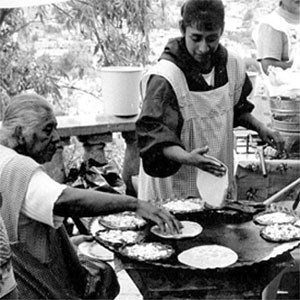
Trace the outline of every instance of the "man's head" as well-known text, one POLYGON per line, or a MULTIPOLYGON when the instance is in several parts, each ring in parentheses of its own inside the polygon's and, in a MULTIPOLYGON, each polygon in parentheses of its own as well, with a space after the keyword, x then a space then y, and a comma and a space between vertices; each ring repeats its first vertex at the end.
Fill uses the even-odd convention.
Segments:
POLYGON ((19 153, 31 157, 39 163, 43 163, 50 161, 56 151, 59 138, 56 128, 58 125, 51 106, 43 97, 33 94, 25 94, 14 97, 6 108, 4 112, 2 123, 2 127, 0 130, 0 143, 14 149, 19 153))
POLYGON ((181 12, 182 19, 180 22, 180 28, 185 38, 186 47, 188 51, 195 60, 202 64, 205 64, 211 60, 211 56, 216 50, 219 44, 219 41, 224 29, 224 25, 225 11, 224 6, 221 0, 188 0, 182 5, 181 12))

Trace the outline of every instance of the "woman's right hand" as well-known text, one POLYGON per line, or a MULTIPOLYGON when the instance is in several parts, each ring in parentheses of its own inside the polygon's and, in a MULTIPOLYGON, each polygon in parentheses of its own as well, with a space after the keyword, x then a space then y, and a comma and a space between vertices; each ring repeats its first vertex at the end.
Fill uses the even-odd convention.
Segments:
POLYGON ((179 234, 182 227, 181 223, 169 212, 165 209, 164 208, 155 206, 150 203, 146 201, 138 200, 137 203, 136 213, 140 216, 144 218, 152 221, 158 225, 161 231, 166 233, 167 234, 179 234))
POLYGON ((205 155, 209 150, 208 146, 206 146, 202 148, 197 148, 193 150, 188 154, 187 163, 189 165, 191 165, 210 173, 216 176, 220 177, 224 176, 226 172, 226 168, 221 164, 212 158, 208 156, 205 155))

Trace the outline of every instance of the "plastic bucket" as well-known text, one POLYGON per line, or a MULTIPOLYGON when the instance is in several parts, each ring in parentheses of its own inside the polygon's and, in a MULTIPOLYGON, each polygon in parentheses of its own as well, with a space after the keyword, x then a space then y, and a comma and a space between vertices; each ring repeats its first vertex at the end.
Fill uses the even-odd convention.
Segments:
POLYGON ((101 71, 102 89, 102 93, 105 113, 123 117, 127 117, 137 115, 139 112, 139 108, 141 99, 140 94, 140 82, 143 72, 143 68, 139 67, 125 66, 112 66, 108 67, 102 67, 101 71))

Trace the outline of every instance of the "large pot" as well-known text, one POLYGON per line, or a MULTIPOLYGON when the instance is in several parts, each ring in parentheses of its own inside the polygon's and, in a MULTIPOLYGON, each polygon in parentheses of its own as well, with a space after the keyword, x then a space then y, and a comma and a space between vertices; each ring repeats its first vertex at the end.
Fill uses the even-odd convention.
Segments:
POLYGON ((286 97, 271 97, 270 100, 270 108, 272 113, 278 115, 278 114, 283 115, 292 115, 299 114, 300 116, 300 99, 296 98, 297 99, 293 99, 286 97))

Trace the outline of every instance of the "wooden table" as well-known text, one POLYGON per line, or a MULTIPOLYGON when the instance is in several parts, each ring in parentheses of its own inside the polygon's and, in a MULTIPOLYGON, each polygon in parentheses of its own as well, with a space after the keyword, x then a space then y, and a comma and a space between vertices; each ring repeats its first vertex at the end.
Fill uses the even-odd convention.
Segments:
MULTIPOLYGON (((105 144, 112 141, 112 133, 120 132, 126 143, 125 153, 122 176, 127 188, 126 193, 133 196, 137 195, 132 183, 132 177, 137 175, 139 170, 139 153, 137 145, 137 139, 135 129, 135 123, 137 119, 137 116, 129 117, 120 117, 105 114, 99 115, 89 114, 91 115, 67 116, 58 116, 57 118, 59 134, 62 140, 67 140, 72 136, 76 136, 83 145, 85 151, 84 160, 91 158, 103 164, 107 162, 104 152, 105 144)), ((59 169, 54 171, 58 173, 59 169)), ((50 169, 54 169, 51 166, 50 169)))

